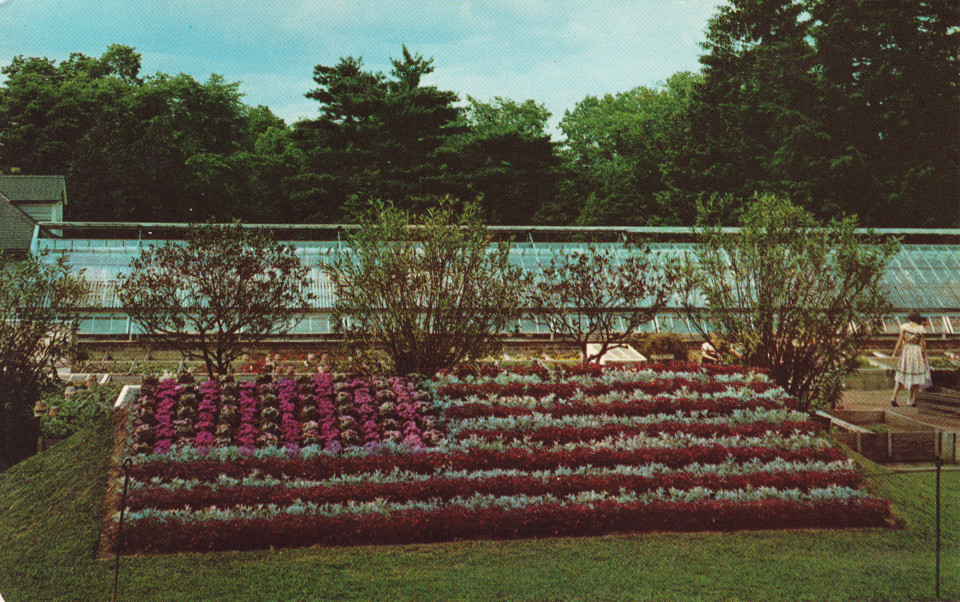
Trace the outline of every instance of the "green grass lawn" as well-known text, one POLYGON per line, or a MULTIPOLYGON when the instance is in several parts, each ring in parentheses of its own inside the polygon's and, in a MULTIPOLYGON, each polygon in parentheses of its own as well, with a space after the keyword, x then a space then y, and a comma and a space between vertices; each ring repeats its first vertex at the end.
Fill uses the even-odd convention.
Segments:
MULTIPOLYGON (((907 529, 675 534, 671 533, 515 541, 477 541, 389 547, 320 548, 233 553, 192 554, 122 558, 119 600, 263 600, 374 599, 401 600, 501 599, 810 600, 921 600, 934 598, 934 473, 894 474, 867 462, 863 463, 875 493, 894 501, 896 513, 906 521, 907 529)), ((0 595, 8 602, 28 600, 105 600, 111 597, 114 562, 95 559, 111 438, 109 424, 76 435, 0 475, 0 595)), ((943 514, 942 599, 960 600, 960 472, 943 473, 943 514)))

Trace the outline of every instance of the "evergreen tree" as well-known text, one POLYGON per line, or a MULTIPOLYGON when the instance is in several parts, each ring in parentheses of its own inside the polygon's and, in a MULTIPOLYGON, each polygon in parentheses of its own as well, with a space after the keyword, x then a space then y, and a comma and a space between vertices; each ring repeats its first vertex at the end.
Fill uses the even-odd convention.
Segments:
POLYGON ((960 224, 960 30, 960 5, 951 0, 916 0, 893 2, 862 0, 819 0, 811 3, 810 12, 817 25, 810 32, 815 41, 822 115, 827 116, 830 142, 822 151, 828 161, 827 185, 821 194, 834 206, 858 213, 874 225, 953 226, 960 224))
POLYGON ((477 199, 485 221, 489 224, 517 225, 551 221, 550 215, 556 194, 559 160, 555 144, 545 130, 550 114, 543 105, 530 100, 521 103, 498 97, 488 104, 468 96, 468 104, 463 113, 464 132, 450 140, 450 153, 456 160, 453 174, 462 174, 461 190, 457 193, 464 199, 477 199))
POLYGON ((390 77, 364 70, 361 58, 346 57, 334 66, 316 65, 313 78, 319 86, 306 95, 321 103, 319 119, 298 122, 294 129, 294 142, 304 154, 305 170, 299 177, 295 197, 301 203, 314 205, 316 219, 332 222, 351 212, 362 212, 363 205, 371 199, 392 199, 404 207, 412 207, 418 199, 448 191, 454 185, 444 169, 449 161, 444 144, 448 137, 457 133, 458 108, 454 106, 457 96, 453 93, 422 85, 422 78, 433 71, 432 60, 413 54, 404 45, 402 60, 393 59, 390 77))

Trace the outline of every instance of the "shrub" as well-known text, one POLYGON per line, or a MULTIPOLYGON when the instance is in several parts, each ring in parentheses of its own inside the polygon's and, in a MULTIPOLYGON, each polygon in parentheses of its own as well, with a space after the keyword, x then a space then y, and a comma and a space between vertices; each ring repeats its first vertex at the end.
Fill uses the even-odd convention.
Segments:
POLYGON ((659 356, 672 355, 675 360, 686 361, 688 356, 687 348, 680 336, 674 333, 651 333, 641 335, 633 339, 631 343, 638 352, 648 357, 659 356))
POLYGON ((709 330, 743 349, 743 364, 768 371, 777 384, 799 400, 803 409, 816 404, 833 405, 841 393, 842 377, 856 369, 857 354, 871 334, 871 325, 890 308, 880 286, 887 262, 898 249, 898 242, 860 239, 853 219, 835 221, 824 227, 805 211, 777 197, 765 196, 755 201, 745 213, 740 230, 732 234, 718 227, 705 227, 698 232, 701 243, 682 265, 678 298, 692 317, 691 324, 705 324, 709 330))
POLYGON ((458 217, 449 201, 444 201, 417 221, 392 205, 379 204, 376 211, 363 221, 361 229, 349 238, 348 250, 340 254, 325 268, 336 286, 335 318, 354 347, 368 350, 380 346, 389 357, 394 373, 432 375, 441 369, 487 354, 496 343, 495 335, 516 318, 519 299, 519 269, 508 263, 509 244, 491 245, 476 206, 468 205, 458 217))
POLYGON ((41 401, 47 409, 40 414, 40 434, 47 438, 64 438, 97 422, 111 413, 122 386, 114 384, 107 384, 78 389, 70 398, 65 398, 62 391, 45 396, 41 401))
POLYGON ((672 270, 663 269, 659 262, 670 263, 665 257, 653 262, 649 249, 628 241, 621 245, 602 246, 591 244, 584 250, 556 250, 550 259, 539 271, 529 272, 524 279, 525 294, 524 303, 529 314, 546 322, 552 333, 574 341, 584 353, 583 363, 597 362, 611 347, 628 340, 641 325, 652 320, 665 305, 672 291, 672 270), (597 342, 600 346, 595 354, 586 355, 586 344, 597 342))
POLYGON ((275 242, 266 234, 245 229, 239 223, 226 226, 211 224, 190 228, 185 243, 170 242, 158 247, 152 245, 131 262, 131 273, 118 275, 117 292, 124 309, 136 323, 148 333, 174 346, 186 359, 203 359, 211 379, 216 374, 226 374, 232 362, 242 355, 244 347, 254 345, 270 335, 287 331, 299 321, 302 311, 315 296, 303 286, 309 271, 300 261, 292 246, 275 242))
POLYGON ((0 471, 33 453, 37 435, 37 422, 32 413, 32 407, 52 381, 51 364, 69 353, 73 345, 78 318, 75 309, 89 289, 82 277, 74 274, 65 258, 61 256, 55 261, 46 261, 44 255, 32 255, 21 261, 0 253, 0 471))

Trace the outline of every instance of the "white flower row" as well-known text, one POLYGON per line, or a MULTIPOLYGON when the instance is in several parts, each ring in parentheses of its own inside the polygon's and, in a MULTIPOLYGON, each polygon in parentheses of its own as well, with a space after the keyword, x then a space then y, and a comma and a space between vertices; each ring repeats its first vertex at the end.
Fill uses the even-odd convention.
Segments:
POLYGON ((601 477, 618 475, 654 478, 678 474, 729 476, 742 476, 762 473, 807 472, 832 472, 850 470, 853 464, 851 460, 827 462, 823 461, 792 462, 779 458, 769 462, 763 462, 758 459, 740 463, 731 459, 719 464, 693 464, 677 469, 672 469, 663 464, 655 463, 644 465, 619 465, 611 468, 587 466, 572 467, 561 467, 551 470, 527 471, 516 469, 459 470, 448 469, 429 474, 423 474, 397 469, 388 472, 380 471, 343 475, 321 480, 280 478, 254 473, 240 479, 221 474, 213 482, 205 482, 198 479, 184 479, 176 478, 168 481, 155 477, 147 481, 131 480, 130 492, 157 487, 170 490, 188 490, 209 485, 215 488, 230 488, 240 486, 262 487, 283 486, 289 488, 309 488, 356 484, 382 484, 408 482, 419 482, 436 479, 450 480, 455 479, 478 480, 502 477, 529 477, 543 481, 559 477, 578 476, 594 476, 601 477))
MULTIPOLYGON (((686 434, 656 435, 613 436, 591 441, 560 444, 541 443, 524 440, 507 443, 500 441, 485 441, 472 437, 462 441, 445 440, 435 447, 424 449, 412 449, 402 445, 383 441, 377 449, 347 448, 337 452, 327 451, 322 445, 311 445, 300 448, 295 454, 301 459, 358 458, 374 455, 402 455, 424 453, 460 453, 479 449, 506 451, 513 449, 521 449, 533 452, 584 448, 598 450, 626 451, 643 448, 681 448, 694 446, 765 447, 781 450, 793 450, 812 447, 817 448, 828 447, 829 443, 818 435, 796 432, 786 437, 775 433, 754 437, 733 436, 704 438, 686 434)), ((249 457, 286 459, 292 457, 290 452, 283 448, 262 448, 250 451, 235 446, 215 447, 203 451, 189 445, 174 444, 166 454, 131 455, 133 463, 138 464, 156 461, 167 463, 185 463, 203 460, 226 462, 235 461, 249 457)))
POLYGON ((645 448, 657 448, 674 449, 698 446, 719 446, 740 448, 757 447, 765 447, 778 450, 795 450, 805 448, 821 448, 830 446, 829 442, 817 435, 795 432, 787 436, 774 433, 767 433, 761 436, 745 437, 740 435, 705 438, 683 433, 673 434, 641 434, 630 436, 615 436, 589 441, 559 444, 530 441, 526 438, 508 443, 498 440, 488 441, 473 437, 458 441, 445 441, 437 449, 446 452, 467 452, 479 449, 498 451, 507 451, 513 449, 520 449, 532 452, 559 450, 589 449, 615 451, 627 451, 645 448))
MULTIPOLYGON (((439 500, 392 502, 381 499, 364 502, 349 501, 343 504, 319 504, 297 500, 287 506, 272 504, 248 506, 240 505, 229 508, 212 507, 196 509, 190 508, 161 510, 149 508, 125 513, 131 523, 146 519, 177 520, 186 522, 265 518, 269 519, 284 514, 291 515, 336 516, 344 514, 386 514, 406 512, 412 510, 434 511, 448 506, 460 506, 476 510, 497 508, 507 510, 543 504, 558 504, 562 506, 588 505, 603 502, 614 502, 623 504, 665 502, 697 502, 714 500, 718 501, 747 502, 770 500, 802 502, 862 499, 867 497, 854 489, 837 485, 804 492, 798 489, 781 490, 768 487, 753 488, 728 491, 715 491, 700 487, 684 490, 662 488, 640 494, 623 491, 617 494, 588 491, 560 497, 548 494, 533 496, 524 495, 504 496, 477 494, 467 497, 456 497, 448 501, 439 500)), ((119 512, 113 517, 119 521, 119 512)))
MULTIPOLYGON (((581 384, 585 386, 598 383, 609 384, 628 382, 650 382, 656 380, 669 380, 681 378, 690 380, 728 382, 770 382, 770 378, 765 374, 758 372, 750 372, 734 374, 722 374, 710 375, 697 371, 676 371, 630 370, 606 369, 600 376, 582 375, 563 376, 562 369, 548 367, 551 377, 549 382, 567 382, 581 384)), ((434 381, 437 386, 449 384, 478 384, 493 383, 503 385, 514 383, 537 384, 544 382, 538 375, 523 375, 507 372, 494 377, 478 376, 467 376, 462 378, 449 374, 439 377, 434 381)))
POLYGON ((528 415, 498 417, 490 416, 453 420, 448 425, 449 436, 455 436, 465 430, 479 429, 484 430, 510 429, 528 430, 553 427, 595 428, 611 425, 646 425, 664 423, 727 425, 740 425, 761 422, 805 421, 809 416, 802 412, 784 409, 759 409, 738 409, 727 415, 709 417, 705 411, 698 411, 687 414, 679 411, 672 414, 660 414, 641 416, 577 415, 556 417, 538 412, 528 415))
POLYGON ((371 451, 360 447, 348 447, 336 452, 327 451, 322 444, 305 445, 292 452, 282 447, 267 447, 247 450, 235 445, 213 447, 203 451, 190 444, 174 443, 166 454, 141 454, 130 456, 133 464, 142 464, 157 461, 167 463, 184 463, 202 460, 225 462, 233 461, 251 457, 259 459, 273 458, 284 459, 295 457, 303 459, 364 457, 373 454, 405 455, 430 451, 439 451, 439 448, 422 448, 414 449, 400 443, 385 440, 378 443, 376 449, 371 451))
MULTIPOLYGON (((678 402, 690 399, 709 401, 724 398, 732 398, 741 400, 760 399, 773 400, 782 406, 789 397, 782 389, 774 388, 758 393, 746 387, 728 389, 717 393, 692 391, 683 387, 666 395, 646 393, 642 391, 614 391, 600 395, 589 395, 579 389, 569 397, 559 398, 553 394, 538 398, 531 396, 505 396, 496 398, 496 403, 501 406, 533 409, 538 408, 550 408, 555 405, 576 402, 595 404, 623 403, 638 400, 651 400, 655 397, 665 396, 678 402)), ((475 404, 487 404, 491 402, 487 397, 471 395, 460 399, 440 398, 436 403, 442 408, 454 407, 475 404)))

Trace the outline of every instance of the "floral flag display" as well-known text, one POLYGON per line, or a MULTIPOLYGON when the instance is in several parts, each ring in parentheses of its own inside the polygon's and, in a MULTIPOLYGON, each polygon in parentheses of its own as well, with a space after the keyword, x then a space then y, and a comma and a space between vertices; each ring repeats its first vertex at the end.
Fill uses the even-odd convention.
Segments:
POLYGON ((401 378, 382 379, 329 373, 262 383, 146 381, 130 410, 124 437, 132 463, 121 547, 124 553, 155 553, 321 545, 400 544, 488 538, 526 538, 659 531, 711 531, 888 526, 891 517, 890 502, 866 494, 851 461, 828 441, 819 424, 792 407, 792 400, 764 375, 723 366, 676 363, 609 368, 594 366, 515 368, 463 366, 417 385, 401 378))

